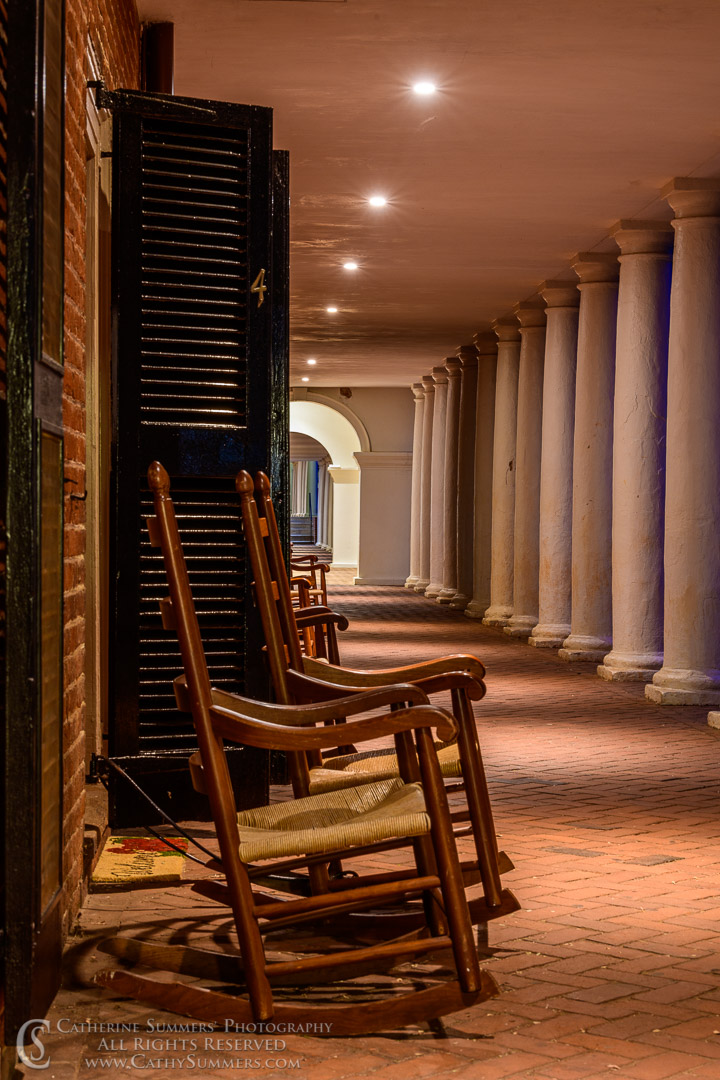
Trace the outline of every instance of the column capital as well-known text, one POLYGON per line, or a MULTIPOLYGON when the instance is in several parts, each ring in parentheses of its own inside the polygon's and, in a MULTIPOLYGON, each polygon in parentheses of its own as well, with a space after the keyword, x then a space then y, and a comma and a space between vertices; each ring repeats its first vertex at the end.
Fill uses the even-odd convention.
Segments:
POLYGON ((515 313, 520 325, 521 331, 531 328, 540 328, 545 326, 546 321, 545 304, 540 301, 522 302, 517 304, 514 309, 515 313))
POLYGON ((620 219, 610 230, 610 236, 614 239, 621 251, 621 255, 646 254, 658 254, 669 257, 673 247, 674 232, 669 222, 647 220, 620 219))
POLYGON ((455 379, 460 377, 461 368, 461 364, 459 359, 450 356, 446 361, 445 366, 447 373, 449 379, 455 379))
POLYGON ((478 357, 478 350, 474 344, 466 344, 458 347, 456 354, 460 361, 463 370, 477 365, 478 357))
POLYGON ((427 395, 434 392, 435 387, 435 383, 432 375, 427 375, 422 377, 422 384, 425 395, 427 395))
POLYGON ((580 297, 576 282, 551 279, 547 279, 540 285, 539 290, 546 304, 546 310, 550 308, 575 308, 579 306, 580 297))
POLYGON ((675 212, 676 218, 711 217, 720 216, 720 178, 698 178, 676 177, 667 184, 661 191, 661 197, 667 200, 675 212))
POLYGON ((495 320, 491 325, 499 343, 512 342, 520 342, 520 333, 518 324, 515 318, 505 317, 495 320))
POLYGON ((447 383, 448 375, 447 369, 443 366, 435 366, 432 370, 432 377, 436 385, 443 385, 447 383))
POLYGON ((495 356, 497 352, 497 339, 495 334, 490 331, 479 331, 474 336, 473 340, 479 357, 495 356))
POLYGON ((412 384, 411 389, 413 394, 416 401, 422 400, 424 396, 424 388, 422 382, 412 384))
POLYGON ((611 253, 580 252, 573 259, 571 265, 580 279, 581 284, 613 283, 617 281, 619 276, 619 263, 616 255, 611 253))

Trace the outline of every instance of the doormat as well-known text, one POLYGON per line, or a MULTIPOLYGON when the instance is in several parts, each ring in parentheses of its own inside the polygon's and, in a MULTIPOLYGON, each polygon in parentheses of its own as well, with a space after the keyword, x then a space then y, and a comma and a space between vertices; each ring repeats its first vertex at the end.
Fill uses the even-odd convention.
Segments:
MULTIPOLYGON (((157 838, 138 836, 115 836, 108 839, 93 872, 90 884, 90 891, 95 892, 117 889, 130 889, 176 882, 181 880, 186 859, 157 838)), ((185 838, 173 838, 172 843, 186 851, 188 842, 185 838)))

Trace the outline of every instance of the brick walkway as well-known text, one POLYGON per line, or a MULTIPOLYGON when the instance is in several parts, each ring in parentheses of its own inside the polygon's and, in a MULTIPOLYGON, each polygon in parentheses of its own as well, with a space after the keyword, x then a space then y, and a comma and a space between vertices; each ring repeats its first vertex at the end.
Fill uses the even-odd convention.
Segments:
MULTIPOLYGON (((720 1078, 720 902, 717 897, 720 862, 720 733, 706 727, 706 710, 656 707, 645 702, 641 687, 601 682, 587 665, 569 665, 404 590, 335 586, 334 606, 348 615, 352 627, 342 638, 343 661, 356 666, 391 665, 455 651, 472 651, 486 663, 488 695, 476 709, 501 843, 518 867, 503 880, 519 897, 524 910, 489 925, 490 957, 484 962, 502 984, 501 997, 449 1018, 442 1030, 344 1040, 287 1037, 284 1051, 268 1057, 301 1063, 280 1072, 313 1080, 338 1080, 342 1077, 458 1077, 464 1080, 554 1080, 720 1078)), ((228 928, 213 906, 182 889, 90 897, 80 920, 85 935, 141 926, 173 932, 186 920, 228 928)), ((78 939, 68 958, 69 986, 57 1000, 52 1018, 147 1021, 148 1010, 79 984, 97 965, 88 936, 78 939)), ((87 1066, 85 1058, 98 1055, 98 1034, 50 1035, 52 1066, 44 1075, 62 1080, 95 1075, 126 1075, 128 1066, 87 1066)), ((170 1076, 187 1076, 193 1067, 182 1053, 163 1054, 178 1060, 163 1070, 170 1076)), ((195 1067, 195 1075, 238 1076, 237 1071, 195 1067)), ((153 1066, 133 1070, 143 1076, 153 1075, 153 1066)), ((267 1061, 262 1073, 280 1071, 267 1061)))

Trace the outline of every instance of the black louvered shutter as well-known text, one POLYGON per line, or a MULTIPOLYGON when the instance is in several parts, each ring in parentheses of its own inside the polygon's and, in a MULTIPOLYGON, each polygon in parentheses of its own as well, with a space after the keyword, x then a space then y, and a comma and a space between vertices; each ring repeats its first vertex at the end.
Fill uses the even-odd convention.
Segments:
MULTIPOLYGON (((113 538, 110 751, 162 805, 186 818, 202 815, 207 805, 190 790, 186 760, 196 745, 191 718, 176 711, 171 680, 182 670, 176 638, 162 628, 157 602, 168 591, 160 553, 149 545, 144 522, 151 505, 145 477, 148 464, 157 458, 168 470, 213 685, 262 698, 268 691, 248 579, 234 479, 238 469, 282 471, 277 438, 272 439, 272 401, 288 394, 278 381, 273 356, 272 326, 279 288, 273 284, 273 170, 270 109, 123 92, 99 96, 113 112, 113 317, 114 369, 113 538)), ((231 756, 238 805, 256 805, 267 797, 266 752, 237 749, 231 756)), ((135 824, 147 814, 121 781, 113 790, 113 818, 116 824, 135 824)))

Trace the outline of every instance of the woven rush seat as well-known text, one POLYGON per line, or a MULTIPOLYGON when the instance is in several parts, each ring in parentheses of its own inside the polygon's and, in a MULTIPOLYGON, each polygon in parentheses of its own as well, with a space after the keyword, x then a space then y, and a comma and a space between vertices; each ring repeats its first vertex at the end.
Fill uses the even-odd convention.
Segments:
POLYGON ((415 783, 407 784, 396 778, 260 807, 238 813, 238 825, 240 838, 239 853, 243 863, 278 857, 308 855, 405 836, 419 836, 430 832, 430 823, 421 786, 415 783))
MULTIPOLYGON (((309 788, 311 795, 342 789, 353 785, 364 779, 378 781, 398 776, 399 768, 397 756, 392 747, 385 750, 376 750, 328 758, 322 766, 311 768, 309 774, 309 788)), ((457 778, 462 776, 462 767, 457 744, 435 746, 442 776, 446 778, 457 778)))

